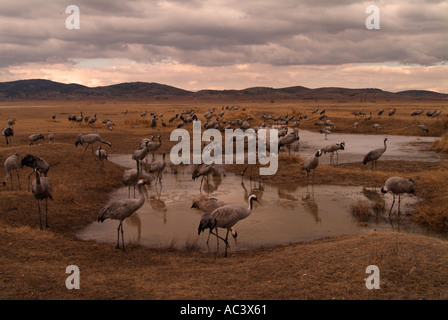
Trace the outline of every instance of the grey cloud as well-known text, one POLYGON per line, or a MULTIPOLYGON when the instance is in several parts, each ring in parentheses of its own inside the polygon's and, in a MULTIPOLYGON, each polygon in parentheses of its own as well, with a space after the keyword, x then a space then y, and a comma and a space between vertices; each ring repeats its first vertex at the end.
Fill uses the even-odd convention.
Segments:
POLYGON ((0 4, 0 16, 4 17, 0 22, 0 66, 16 65, 28 62, 48 61, 58 56, 58 61, 92 58, 125 58, 141 62, 153 62, 170 58, 179 62, 207 66, 214 66, 251 63, 282 65, 365 63, 398 61, 403 63, 428 65, 447 61, 446 22, 444 18, 446 3, 442 1, 378 2, 381 12, 381 30, 368 31, 364 25, 367 15, 364 11, 369 2, 324 0, 316 1, 206 1, 192 0, 187 2, 178 0, 165 2, 135 0, 131 1, 87 0, 73 1, 81 9, 81 30, 65 30, 65 3, 61 1, 22 1, 12 5, 0 4))

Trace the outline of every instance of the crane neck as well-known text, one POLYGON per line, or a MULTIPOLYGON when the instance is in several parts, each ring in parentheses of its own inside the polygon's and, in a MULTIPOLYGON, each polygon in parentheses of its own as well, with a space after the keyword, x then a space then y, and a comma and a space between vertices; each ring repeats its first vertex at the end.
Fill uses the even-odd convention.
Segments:
POLYGON ((139 194, 138 203, 139 206, 143 205, 144 201, 145 201, 145 197, 144 193, 142 189, 142 184, 138 184, 138 190, 139 194))
POLYGON ((250 214, 253 208, 253 203, 254 199, 252 198, 250 198, 249 202, 248 213, 250 214))
POLYGON ((40 176, 37 170, 35 170, 36 174, 36 184, 39 185, 41 184, 40 176))

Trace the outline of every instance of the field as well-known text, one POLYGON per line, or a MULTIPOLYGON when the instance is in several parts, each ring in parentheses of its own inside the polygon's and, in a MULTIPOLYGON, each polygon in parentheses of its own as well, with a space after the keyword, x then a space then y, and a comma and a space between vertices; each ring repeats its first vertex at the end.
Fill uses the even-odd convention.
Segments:
MULTIPOLYGON (((49 229, 40 230, 36 205, 32 193, 27 190, 27 178, 31 168, 19 169, 22 191, 18 190, 15 179, 13 192, 8 184, 0 187, 0 242, 2 246, 0 257, 0 299, 295 299, 448 299, 448 242, 443 239, 401 232, 373 232, 363 235, 332 237, 309 242, 244 251, 231 252, 227 258, 220 254, 198 252, 194 250, 175 250, 171 247, 155 249, 133 243, 127 244, 126 251, 116 250, 113 244, 79 240, 75 234, 96 220, 100 209, 107 203, 109 193, 122 185, 123 168, 106 161, 103 172, 88 150, 82 160, 83 147, 74 147, 78 133, 99 133, 104 140, 111 142, 112 147, 104 147, 111 153, 133 153, 142 138, 161 134, 163 143, 158 153, 168 152, 175 143, 169 141, 169 135, 177 123, 169 124, 168 119, 178 111, 195 109, 201 121, 207 109, 215 107, 218 113, 226 105, 240 105, 240 111, 226 111, 227 119, 254 117, 252 125, 261 125, 260 114, 267 112, 277 115, 306 113, 308 118, 301 121, 300 129, 319 130, 314 124, 319 116, 310 112, 316 107, 323 108, 337 127, 332 132, 353 132, 354 121, 360 123, 356 132, 380 135, 428 135, 442 138, 432 148, 443 153, 448 150, 445 136, 448 125, 446 112, 434 119, 421 115, 419 119, 409 116, 413 110, 422 108, 426 110, 443 108, 447 103, 418 101, 349 103, 329 101, 187 101, 167 100, 143 101, 21 101, 0 103, 0 122, 6 127, 6 119, 16 119, 12 147, 7 147, 3 136, 0 142, 0 162, 17 152, 23 156, 28 153, 38 155, 51 165, 49 176, 53 185, 53 201, 49 202, 49 229), (370 265, 377 265, 381 271, 380 290, 368 290, 365 285, 366 269, 370 265), (65 268, 70 265, 78 265, 81 276, 80 290, 67 290, 65 268), (97 114, 98 120, 93 126, 84 123, 68 122, 69 114, 87 115, 97 114), (28 136, 35 133, 54 134, 55 142, 49 144, 47 139, 29 147, 28 136), (163 113, 167 127, 150 128, 150 112, 163 113), (350 113, 363 110, 374 119, 367 121, 350 113), (431 128, 429 133, 422 132, 417 126, 417 120, 431 128), (100 122, 109 118, 115 125, 112 131, 100 122), (382 130, 372 129, 373 123, 381 123, 382 130), (389 117, 386 113, 396 107, 396 115, 389 117), (381 108, 386 110, 381 117, 376 114, 381 108), (139 116, 145 109, 149 114, 145 117, 139 116)), ((361 163, 318 166, 315 178, 315 184, 333 183, 358 186, 367 184, 380 188, 389 176, 413 177, 416 182, 416 195, 421 199, 410 219, 432 232, 448 232, 448 166, 446 162, 418 162, 410 161, 378 161, 378 171, 373 172, 361 163)), ((291 157, 284 154, 279 157, 279 171, 268 180, 283 182, 305 182, 306 176, 300 167, 303 161, 300 155, 291 157)), ((229 165, 226 170, 239 174, 243 165, 229 165)), ((5 169, 1 165, 0 176, 5 177, 5 169)), ((191 131, 191 123, 184 127, 191 131)))

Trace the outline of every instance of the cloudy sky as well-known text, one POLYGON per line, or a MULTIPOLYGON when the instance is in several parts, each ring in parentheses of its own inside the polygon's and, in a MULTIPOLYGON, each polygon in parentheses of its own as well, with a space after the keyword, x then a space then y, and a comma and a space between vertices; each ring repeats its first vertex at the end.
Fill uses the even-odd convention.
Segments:
POLYGON ((256 86, 283 87, 300 85, 312 88, 331 86, 355 88, 378 88, 394 92, 409 89, 422 89, 448 93, 448 0, 383 1, 325 0, 179 0, 157 1, 130 0, 18 0, 0 2, 0 81, 41 78, 67 83, 76 83, 93 86, 135 81, 158 82, 189 90, 212 89, 239 89, 256 86), (70 5, 76 5, 80 11, 80 29, 67 29, 66 20, 72 15, 65 10, 70 5), (366 8, 372 4, 379 8, 379 29, 366 29, 366 21, 373 12, 366 13, 366 8))

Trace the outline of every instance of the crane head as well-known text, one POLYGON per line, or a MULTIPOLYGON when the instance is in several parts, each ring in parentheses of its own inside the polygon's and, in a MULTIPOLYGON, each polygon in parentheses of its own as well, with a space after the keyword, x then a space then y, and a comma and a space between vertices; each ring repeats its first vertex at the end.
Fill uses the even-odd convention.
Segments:
POLYGON ((252 194, 249 198, 249 202, 255 201, 259 203, 261 205, 262 205, 258 200, 257 196, 254 194, 252 194))

